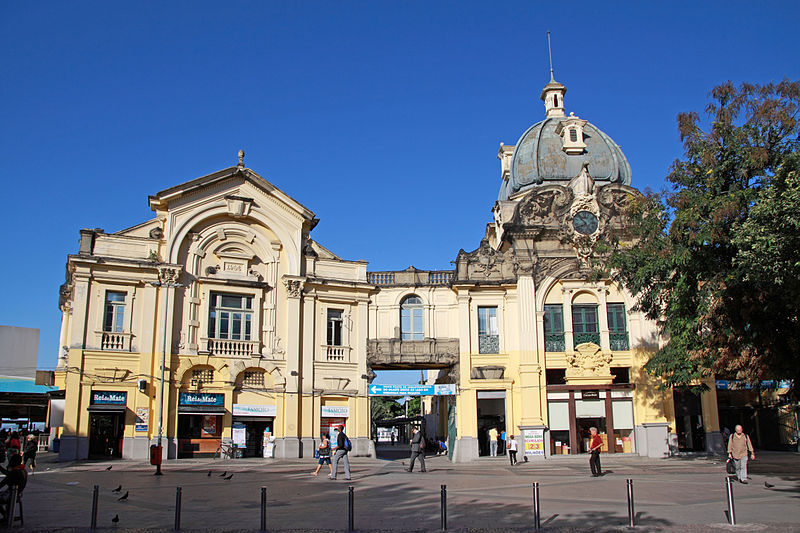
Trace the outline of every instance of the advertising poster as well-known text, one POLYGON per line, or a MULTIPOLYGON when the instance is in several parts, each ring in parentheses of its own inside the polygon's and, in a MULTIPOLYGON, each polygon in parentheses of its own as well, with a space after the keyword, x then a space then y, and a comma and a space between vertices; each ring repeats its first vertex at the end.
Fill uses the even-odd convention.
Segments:
POLYGON ((209 435, 217 435, 217 416, 211 415, 213 416, 203 416, 203 421, 202 430, 204 434, 209 435))
POLYGON ((137 407, 136 410, 136 416, 135 431, 147 431, 149 423, 149 409, 146 407, 137 407))
POLYGON ((524 430, 523 434, 524 442, 524 455, 528 457, 544 457, 545 453, 544 446, 544 429, 530 429, 528 430, 524 430))
POLYGON ((232 436, 233 446, 237 448, 246 448, 246 429, 245 425, 241 424, 235 424, 232 429, 232 436))

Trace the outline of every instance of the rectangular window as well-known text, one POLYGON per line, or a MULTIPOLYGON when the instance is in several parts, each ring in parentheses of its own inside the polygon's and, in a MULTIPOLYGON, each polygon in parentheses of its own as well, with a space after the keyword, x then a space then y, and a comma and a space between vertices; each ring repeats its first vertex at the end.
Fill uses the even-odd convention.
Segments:
POLYGON ((103 330, 109 332, 123 332, 124 322, 125 298, 127 293, 121 292, 106 291, 105 314, 103 330))
POLYGON ((544 317, 544 332, 546 333, 563 334, 564 330, 563 325, 563 313, 561 304, 546 304, 544 307, 545 312, 544 317))
POLYGON ((573 329, 573 333, 598 333, 598 326, 597 305, 575 305, 572 307, 573 329))
POLYGON ((252 324, 253 316, 252 312, 253 296, 243 295, 212 293, 209 312, 209 338, 237 340, 250 340, 252 333, 252 324))
POLYGON ((499 332, 497 322, 497 307, 478 307, 478 314, 479 353, 499 353, 499 332))
POLYGON ((625 315, 625 310, 624 303, 607 303, 607 311, 609 331, 614 332, 626 332, 627 330, 625 315))
POLYGON ((244 373, 243 384, 247 386, 256 387, 264 387, 264 372, 260 371, 249 371, 244 373))
POLYGON ((343 310, 327 309, 327 345, 332 346, 342 346, 343 315, 343 310))

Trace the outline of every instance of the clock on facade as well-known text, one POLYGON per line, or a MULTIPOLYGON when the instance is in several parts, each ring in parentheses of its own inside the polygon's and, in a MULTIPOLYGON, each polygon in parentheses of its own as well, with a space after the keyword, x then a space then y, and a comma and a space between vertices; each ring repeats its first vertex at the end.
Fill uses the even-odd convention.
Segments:
POLYGON ((598 228, 598 219, 594 214, 588 211, 578 211, 573 218, 572 223, 575 230, 577 232, 584 235, 589 235, 594 233, 598 228))

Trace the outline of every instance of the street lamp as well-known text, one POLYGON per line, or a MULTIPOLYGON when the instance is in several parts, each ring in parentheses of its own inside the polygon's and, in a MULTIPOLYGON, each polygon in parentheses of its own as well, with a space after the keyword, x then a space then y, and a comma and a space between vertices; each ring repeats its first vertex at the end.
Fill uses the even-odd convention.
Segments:
POLYGON ((162 345, 162 356, 161 367, 160 390, 159 420, 157 445, 162 456, 157 462, 155 475, 159 476, 162 475, 161 468, 161 463, 163 459, 163 450, 162 446, 163 430, 163 412, 164 404, 165 374, 167 347, 167 327, 169 300, 169 293, 168 289, 183 287, 183 284, 166 281, 150 282, 151 286, 167 289, 164 296, 165 300, 164 307, 163 322, 162 345))

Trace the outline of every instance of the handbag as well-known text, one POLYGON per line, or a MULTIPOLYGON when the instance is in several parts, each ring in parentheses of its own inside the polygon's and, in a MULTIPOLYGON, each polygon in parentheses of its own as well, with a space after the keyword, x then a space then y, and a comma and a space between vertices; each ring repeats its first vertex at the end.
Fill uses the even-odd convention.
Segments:
POLYGON ((736 474, 736 467, 732 459, 728 458, 727 462, 726 463, 726 470, 727 474, 736 474))

